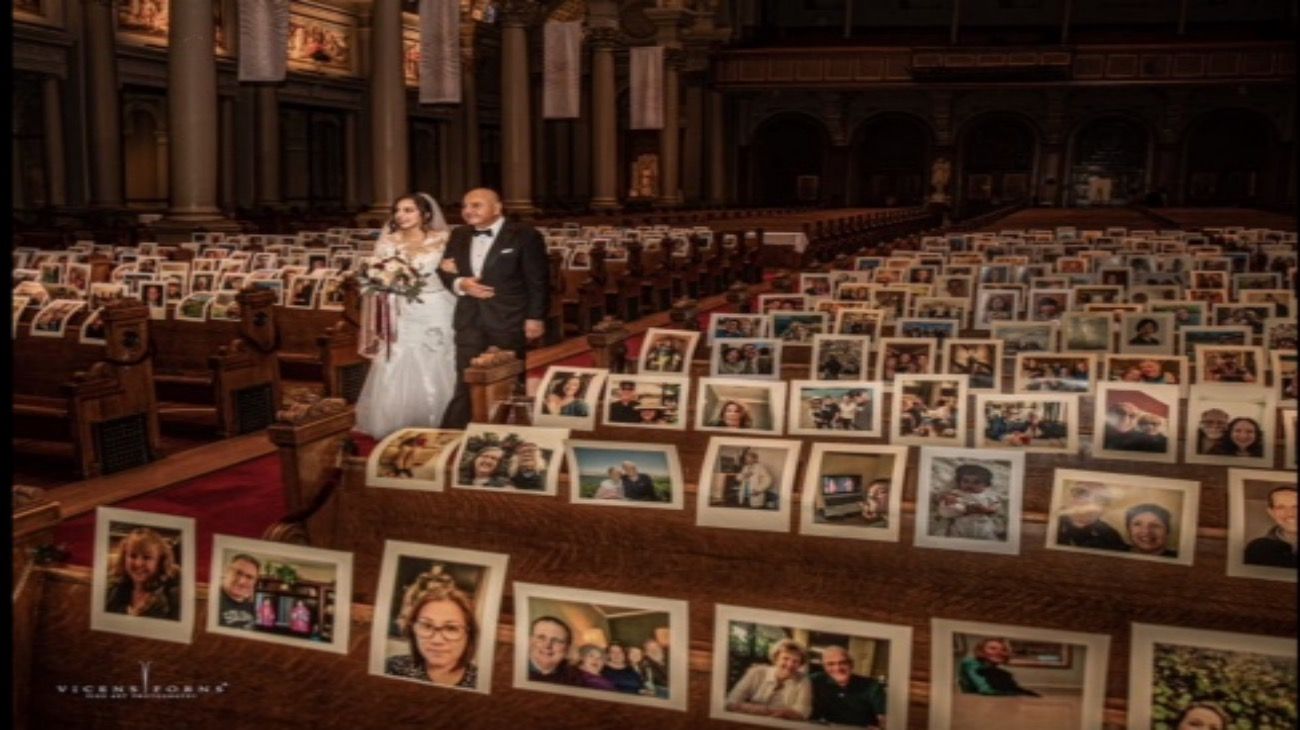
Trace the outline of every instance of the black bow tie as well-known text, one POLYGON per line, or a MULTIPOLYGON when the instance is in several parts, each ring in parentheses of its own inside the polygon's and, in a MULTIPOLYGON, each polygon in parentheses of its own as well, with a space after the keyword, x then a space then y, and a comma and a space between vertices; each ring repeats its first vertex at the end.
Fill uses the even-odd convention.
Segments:
POLYGON ((473 234, 474 237, 483 236, 488 237, 492 237, 493 233, 491 229, 486 229, 484 230, 476 230, 473 234))

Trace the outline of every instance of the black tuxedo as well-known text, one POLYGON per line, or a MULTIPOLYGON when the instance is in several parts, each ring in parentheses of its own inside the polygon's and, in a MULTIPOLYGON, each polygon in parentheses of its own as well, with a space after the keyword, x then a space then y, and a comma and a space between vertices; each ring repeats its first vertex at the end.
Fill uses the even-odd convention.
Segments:
MULTIPOLYGON (((485 300, 465 295, 458 297, 453 323, 456 334, 457 367, 461 377, 454 398, 448 406, 442 425, 447 428, 464 428, 471 416, 469 394, 462 378, 471 360, 492 346, 515 352, 522 362, 525 356, 524 324, 527 319, 545 320, 549 307, 549 260, 543 238, 528 224, 505 221, 487 254, 478 277, 480 283, 494 288, 494 296, 485 300)), ((454 261, 459 274, 450 274, 440 269, 437 273, 449 290, 454 290, 455 278, 474 276, 471 258, 474 229, 470 226, 460 226, 451 233, 444 258, 454 261)))

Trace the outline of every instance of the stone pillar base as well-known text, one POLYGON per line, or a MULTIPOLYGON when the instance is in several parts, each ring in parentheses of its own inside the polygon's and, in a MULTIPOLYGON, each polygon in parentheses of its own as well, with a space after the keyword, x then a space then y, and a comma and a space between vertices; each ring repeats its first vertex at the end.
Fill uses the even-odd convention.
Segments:
POLYGON ((595 198, 591 200, 589 207, 593 210, 604 211, 616 211, 622 208, 621 204, 616 199, 608 198, 603 199, 599 198, 595 198))
POLYGON ((654 200, 652 206, 656 208, 673 208, 680 207, 683 203, 682 197, 678 196, 669 197, 665 196, 654 200))

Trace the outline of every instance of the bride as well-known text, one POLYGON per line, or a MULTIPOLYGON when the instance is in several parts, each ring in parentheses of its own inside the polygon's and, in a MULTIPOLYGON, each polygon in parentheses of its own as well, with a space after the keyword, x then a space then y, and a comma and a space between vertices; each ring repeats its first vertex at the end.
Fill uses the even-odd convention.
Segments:
POLYGON ((398 255, 427 276, 417 303, 391 294, 369 294, 363 302, 361 352, 373 361, 356 406, 357 429, 379 440, 399 429, 411 427, 438 428, 447 405, 455 391, 457 377, 452 319, 456 301, 455 295, 447 291, 436 274, 449 236, 449 228, 434 198, 424 193, 403 195, 393 203, 390 220, 376 244, 374 254, 379 259, 398 255), (378 324, 383 317, 390 326, 378 324))

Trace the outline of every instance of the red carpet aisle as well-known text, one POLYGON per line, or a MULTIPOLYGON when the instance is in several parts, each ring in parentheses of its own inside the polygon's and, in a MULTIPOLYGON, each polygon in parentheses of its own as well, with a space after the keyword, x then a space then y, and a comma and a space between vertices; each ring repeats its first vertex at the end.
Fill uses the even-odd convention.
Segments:
MULTIPOLYGON (((285 515, 286 508, 281 484, 279 454, 270 454, 200 477, 182 482, 162 490, 115 505, 121 508, 192 517, 196 520, 197 580, 207 581, 212 535, 216 533, 245 537, 260 538, 265 528, 285 515)), ((54 542, 65 545, 70 554, 68 562, 75 565, 91 566, 93 560, 95 513, 89 512, 60 525, 54 542)))

